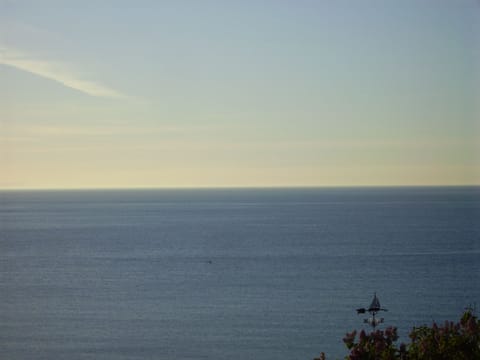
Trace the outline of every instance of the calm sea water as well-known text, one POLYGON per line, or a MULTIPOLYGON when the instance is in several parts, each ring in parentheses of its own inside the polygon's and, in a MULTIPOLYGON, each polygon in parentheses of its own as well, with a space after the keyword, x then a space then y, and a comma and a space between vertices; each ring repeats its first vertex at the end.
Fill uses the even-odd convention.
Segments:
POLYGON ((385 324, 398 326, 404 341, 409 328, 436 320, 457 319, 468 304, 480 303, 480 187, 457 188, 369 188, 335 189, 93 191, 44 191, 0 192, 0 352, 3 359, 201 359, 310 360, 324 350, 332 358, 341 358, 347 353, 341 340, 346 331, 363 327, 363 315, 355 314, 355 308, 369 305, 375 291, 388 311, 384 314, 385 324))

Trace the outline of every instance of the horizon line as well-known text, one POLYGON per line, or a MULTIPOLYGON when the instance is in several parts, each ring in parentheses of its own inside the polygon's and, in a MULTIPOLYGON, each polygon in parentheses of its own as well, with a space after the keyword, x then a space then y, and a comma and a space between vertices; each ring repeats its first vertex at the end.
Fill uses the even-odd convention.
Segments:
POLYGON ((105 191, 158 190, 241 190, 246 189, 257 190, 294 189, 337 189, 341 188, 345 189, 376 188, 471 188, 480 187, 480 184, 419 184, 375 185, 370 185, 280 185, 258 186, 250 186, 246 185, 238 186, 233 185, 225 186, 141 186, 119 187, 31 187, 0 187, 0 192, 17 191, 105 191))

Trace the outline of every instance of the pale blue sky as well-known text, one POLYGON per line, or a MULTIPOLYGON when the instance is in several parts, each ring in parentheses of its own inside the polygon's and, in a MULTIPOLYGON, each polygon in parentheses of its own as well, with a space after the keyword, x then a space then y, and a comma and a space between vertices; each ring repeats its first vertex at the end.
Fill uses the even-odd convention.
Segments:
POLYGON ((0 168, 0 187, 25 188, 227 186, 292 186, 480 184, 479 112, 480 84, 480 2, 474 0, 428 1, 106 1, 41 1, 0 1, 0 168))

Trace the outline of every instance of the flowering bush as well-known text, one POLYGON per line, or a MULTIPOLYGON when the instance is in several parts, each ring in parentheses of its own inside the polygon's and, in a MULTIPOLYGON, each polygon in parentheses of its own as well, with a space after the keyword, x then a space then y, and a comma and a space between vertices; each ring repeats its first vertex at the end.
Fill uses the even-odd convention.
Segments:
POLYGON ((398 339, 397 330, 395 327, 389 327, 384 330, 376 330, 367 335, 363 329, 359 334, 357 343, 356 341, 356 331, 347 334, 343 340, 347 347, 350 351, 350 355, 345 359, 356 360, 378 360, 401 359, 405 359, 406 349, 404 344, 401 344, 398 349, 395 343, 398 339))
POLYGON ((447 321, 443 326, 439 326, 435 323, 430 327, 425 326, 413 329, 409 336, 412 342, 409 348, 409 355, 408 359, 417 360, 423 359, 427 360, 463 360, 480 359, 480 321, 470 312, 465 312, 459 323, 455 323, 447 321))
MULTIPOLYGON (((425 326, 412 329, 409 336, 412 342, 408 345, 403 344, 397 345, 398 336, 396 327, 389 327, 384 330, 376 330, 368 334, 363 330, 357 335, 357 330, 347 334, 343 340, 350 353, 344 359, 353 360, 469 360, 480 359, 480 321, 470 312, 465 312, 459 323, 447 322, 442 326, 433 323, 431 327, 425 326)), ((319 360, 326 360, 323 352, 319 360)))

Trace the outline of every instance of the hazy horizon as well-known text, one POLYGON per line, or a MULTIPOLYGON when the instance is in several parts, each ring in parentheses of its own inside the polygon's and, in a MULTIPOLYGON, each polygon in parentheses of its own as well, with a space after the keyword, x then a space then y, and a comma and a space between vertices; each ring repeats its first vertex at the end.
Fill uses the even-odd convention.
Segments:
POLYGON ((447 1, 261 1, 226 2, 222 1, 142 1, 135 3, 115 1, 73 3, 52 0, 44 2, 0 0, 0 189, 189 188, 407 186, 480 186, 480 2, 473 0, 447 1))
POLYGON ((472 188, 480 188, 480 185, 469 185, 464 185, 342 185, 320 186, 232 186, 215 186, 193 187, 183 186, 185 187, 121 187, 64 187, 50 188, 46 187, 28 188, 0 188, 0 192, 20 192, 24 191, 28 192, 47 191, 45 192, 54 191, 105 191, 164 191, 173 190, 171 191, 182 190, 188 191, 230 190, 234 191, 251 190, 328 190, 353 189, 351 190, 370 189, 439 189, 472 188))

